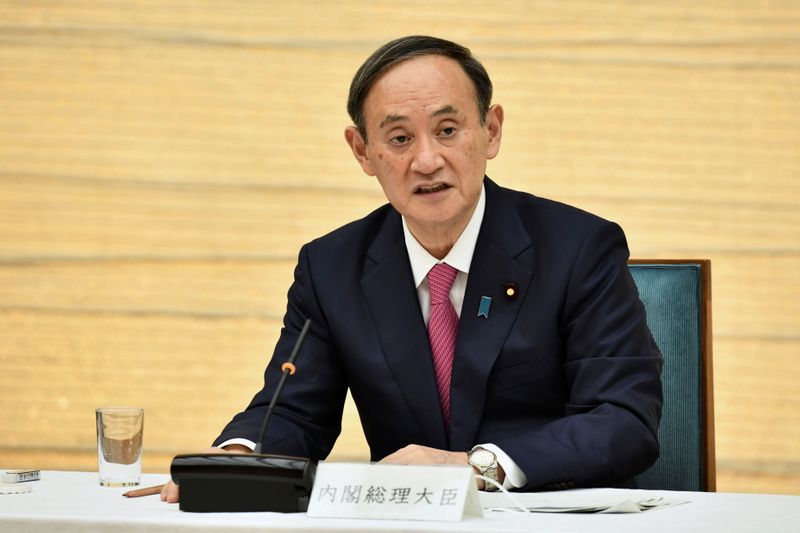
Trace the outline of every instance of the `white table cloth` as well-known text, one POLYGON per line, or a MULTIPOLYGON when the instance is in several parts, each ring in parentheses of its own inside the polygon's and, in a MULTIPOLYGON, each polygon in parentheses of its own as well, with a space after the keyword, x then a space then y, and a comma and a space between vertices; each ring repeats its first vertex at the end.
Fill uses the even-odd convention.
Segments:
MULTIPOLYGON (((541 532, 607 532, 612 533, 721 532, 800 533, 800 496, 792 496, 656 491, 631 491, 630 497, 640 498, 644 493, 687 500, 687 504, 636 514, 599 515, 595 514, 518 514, 487 512, 485 518, 467 518, 457 523, 370 520, 324 519, 309 518, 303 513, 288 514, 270 513, 226 513, 200 514, 180 512, 177 506, 161 502, 157 495, 131 499, 120 496, 129 489, 99 487, 96 473, 44 471, 40 481, 32 482, 32 492, 28 494, 0 495, 0 532, 26 533, 31 532, 105 532, 122 533, 132 531, 165 532, 204 531, 230 532, 301 531, 388 531, 541 532)), ((169 478, 165 475, 144 474, 142 487, 158 484, 169 478)), ((524 505, 525 495, 517 495, 524 505)), ((555 498, 560 493, 549 493, 555 498)))

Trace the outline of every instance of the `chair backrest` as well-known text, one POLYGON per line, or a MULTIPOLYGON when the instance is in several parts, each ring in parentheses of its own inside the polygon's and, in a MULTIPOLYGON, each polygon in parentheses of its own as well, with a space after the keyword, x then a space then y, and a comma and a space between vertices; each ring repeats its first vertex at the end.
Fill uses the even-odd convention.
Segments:
POLYGON ((660 457, 648 470, 636 477, 637 487, 647 489, 715 491, 715 468, 711 342, 711 323, 710 260, 630 260, 629 267, 647 313, 647 323, 664 357, 662 376, 664 403, 659 433, 660 457))

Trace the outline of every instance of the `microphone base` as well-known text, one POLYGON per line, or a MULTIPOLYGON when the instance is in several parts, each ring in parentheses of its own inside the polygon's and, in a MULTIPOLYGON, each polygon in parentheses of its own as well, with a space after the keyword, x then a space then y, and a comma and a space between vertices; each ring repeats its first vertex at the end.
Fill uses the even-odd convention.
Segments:
POLYGON ((183 512, 303 512, 307 510, 316 470, 317 462, 304 458, 266 454, 196 454, 175 456, 171 465, 172 480, 179 485, 180 492, 179 507, 183 512))

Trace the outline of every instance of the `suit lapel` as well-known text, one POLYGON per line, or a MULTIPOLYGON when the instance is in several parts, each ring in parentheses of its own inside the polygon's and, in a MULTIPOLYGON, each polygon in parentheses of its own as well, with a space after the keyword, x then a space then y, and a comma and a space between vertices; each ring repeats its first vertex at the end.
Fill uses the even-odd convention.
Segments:
POLYGON ((370 313, 378 331, 385 358, 420 427, 425 442, 428 446, 447 449, 447 438, 434 376, 431 352, 426 329, 421 313, 404 240, 400 216, 393 210, 369 250, 365 270, 361 283, 370 313))
POLYGON ((488 377, 528 291, 532 274, 529 268, 517 260, 523 252, 530 253, 530 239, 519 219, 516 207, 502 190, 487 178, 485 182, 487 197, 486 209, 472 261, 459 323, 451 386, 451 411, 450 450, 467 450, 473 445, 483 413, 488 377), (481 300, 485 296, 492 298, 487 318, 477 316, 481 300), (515 284, 515 297, 506 296, 504 284, 515 284))

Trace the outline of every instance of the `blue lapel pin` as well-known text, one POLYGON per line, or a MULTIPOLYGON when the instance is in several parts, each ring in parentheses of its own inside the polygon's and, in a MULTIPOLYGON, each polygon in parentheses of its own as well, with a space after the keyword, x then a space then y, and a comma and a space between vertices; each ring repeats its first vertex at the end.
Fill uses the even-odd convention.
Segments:
POLYGON ((477 316, 478 318, 482 317, 488 319, 489 312, 491 304, 492 298, 487 296, 482 296, 480 301, 479 308, 477 316))

